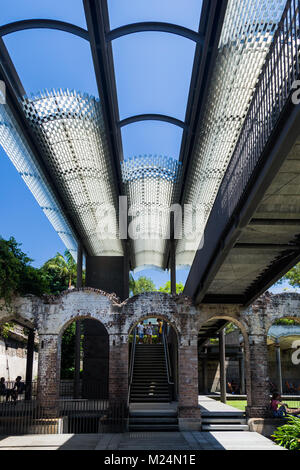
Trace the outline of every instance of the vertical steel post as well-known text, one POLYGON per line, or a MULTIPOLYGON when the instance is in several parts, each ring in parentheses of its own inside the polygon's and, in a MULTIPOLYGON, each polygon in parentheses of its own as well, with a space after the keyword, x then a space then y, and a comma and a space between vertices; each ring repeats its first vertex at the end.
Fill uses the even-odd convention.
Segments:
POLYGON ((32 396, 32 382, 33 370, 34 348, 34 342, 35 334, 33 329, 30 329, 28 334, 27 347, 26 373, 26 382, 25 399, 27 400, 31 400, 32 396))
POLYGON ((226 378, 225 357, 225 329, 221 329, 223 330, 219 333, 219 350, 220 372, 220 384, 221 402, 226 403, 226 378))
MULTIPOLYGON (((74 398, 79 398, 80 394, 80 351, 81 329, 81 320, 76 321, 75 344, 75 365, 74 370, 75 368, 74 381, 74 398)), ((82 285, 82 264, 83 260, 82 245, 78 242, 77 255, 77 278, 76 287, 81 289, 82 285)))
POLYGON ((245 369, 244 350, 242 346, 241 348, 239 360, 239 368, 240 386, 240 394, 243 395, 245 394, 245 369))
POLYGON ((174 212, 171 212, 170 215, 170 266, 171 286, 171 294, 174 295, 176 294, 176 260, 175 249, 174 228, 174 212))
POLYGON ((276 355, 277 374, 277 378, 278 392, 281 396, 283 394, 282 379, 282 371, 281 358, 280 343, 278 338, 277 337, 275 345, 276 355))

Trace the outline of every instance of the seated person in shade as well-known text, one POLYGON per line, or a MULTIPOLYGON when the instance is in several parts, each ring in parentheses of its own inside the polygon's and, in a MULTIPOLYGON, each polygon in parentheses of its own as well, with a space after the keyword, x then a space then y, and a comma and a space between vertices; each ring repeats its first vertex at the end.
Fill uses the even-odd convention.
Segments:
POLYGON ((12 390, 11 396, 15 403, 16 403, 18 395, 22 394, 23 393, 25 389, 25 385, 24 382, 21 381, 22 377, 20 376, 19 375, 16 379, 14 386, 12 390))
POLYGON ((287 404, 282 403, 281 401, 281 397, 279 393, 273 393, 273 395, 271 401, 271 410, 274 418, 275 417, 281 417, 291 415, 297 416, 300 415, 300 408, 296 409, 289 409, 287 404))
POLYGON ((7 396, 7 389, 5 383, 5 378, 3 377, 1 377, 0 382, 0 395, 3 396, 7 396))

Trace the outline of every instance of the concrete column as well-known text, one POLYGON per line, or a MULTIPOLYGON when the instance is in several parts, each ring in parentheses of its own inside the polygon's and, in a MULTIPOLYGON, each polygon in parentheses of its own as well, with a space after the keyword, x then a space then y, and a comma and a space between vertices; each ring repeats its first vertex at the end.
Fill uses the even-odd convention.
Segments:
POLYGON ((198 404, 198 354, 197 335, 192 336, 183 336, 180 343, 178 353, 179 401, 178 410, 179 426, 181 431, 197 430, 198 432, 201 428, 201 413, 198 404))
POLYGON ((282 371, 281 358, 280 343, 278 338, 276 339, 275 348, 276 355, 277 375, 277 379, 278 391, 280 394, 281 395, 283 394, 282 379, 282 371))
POLYGON ((46 334, 40 334, 39 337, 40 344, 39 345, 38 378, 37 397, 38 404, 41 406, 46 417, 57 417, 58 411, 60 369, 61 353, 61 348, 58 335, 46 334))
POLYGON ((239 360, 239 368, 240 386, 240 392, 243 396, 245 393, 245 368, 244 351, 242 346, 241 348, 239 360))
MULTIPOLYGON (((76 321, 75 344, 75 353, 74 376, 74 398, 80 398, 80 352, 81 330, 81 320, 76 321)), ((77 278, 76 287, 81 289, 82 285, 82 272, 83 256, 82 247, 81 243, 78 243, 77 254, 77 278)))
POLYGON ((220 373, 220 388, 221 402, 226 403, 226 376, 225 355, 225 329, 223 329, 219 334, 219 351, 220 373))
POLYGON ((247 382, 247 393, 248 403, 252 403, 247 406, 246 412, 248 417, 261 418, 268 417, 269 415, 270 394, 269 389, 268 364, 267 334, 255 334, 253 335, 249 335, 250 357, 251 390, 249 390, 249 385, 247 382))
POLYGON ((128 343, 126 335, 109 335, 109 400, 116 402, 127 402, 128 396, 128 343))
POLYGON ((30 329, 28 334, 27 347, 26 373, 26 384, 25 399, 27 400, 31 400, 32 396, 32 381, 33 371, 34 349, 34 342, 35 334, 33 329, 30 329))

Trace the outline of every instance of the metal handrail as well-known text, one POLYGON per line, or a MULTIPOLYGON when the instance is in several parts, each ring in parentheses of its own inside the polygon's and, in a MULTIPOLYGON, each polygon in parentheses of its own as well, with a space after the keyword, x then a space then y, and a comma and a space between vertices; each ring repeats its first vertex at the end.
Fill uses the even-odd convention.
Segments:
POLYGON ((170 385, 174 385, 174 382, 171 381, 171 366, 170 361, 169 352, 165 328, 163 332, 163 336, 164 352, 166 365, 167 373, 168 384, 170 385))
POLYGON ((130 362, 129 373, 129 379, 128 396, 127 403, 129 407, 131 387, 133 379, 134 359, 135 359, 136 340, 136 328, 134 328, 133 333, 133 341, 132 345, 130 362))

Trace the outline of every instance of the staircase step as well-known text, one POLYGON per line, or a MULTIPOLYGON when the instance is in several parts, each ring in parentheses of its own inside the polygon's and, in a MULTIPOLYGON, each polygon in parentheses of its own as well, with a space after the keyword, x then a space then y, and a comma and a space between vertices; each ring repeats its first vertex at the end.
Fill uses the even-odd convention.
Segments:
POLYGON ((162 431, 170 432, 170 431, 174 432, 178 432, 178 424, 143 424, 135 424, 133 425, 129 424, 129 431, 147 431, 152 432, 150 431, 164 432, 162 431))
POLYGON ((248 425, 240 424, 203 424, 202 427, 202 431, 249 431, 249 427, 248 425))
POLYGON ((156 417, 150 416, 152 417, 130 417, 130 424, 147 424, 145 423, 152 424, 178 424, 178 420, 177 417, 156 417))
POLYGON ((202 423, 205 424, 246 424, 247 422, 248 421, 244 418, 205 418, 205 416, 202 420, 202 423))

